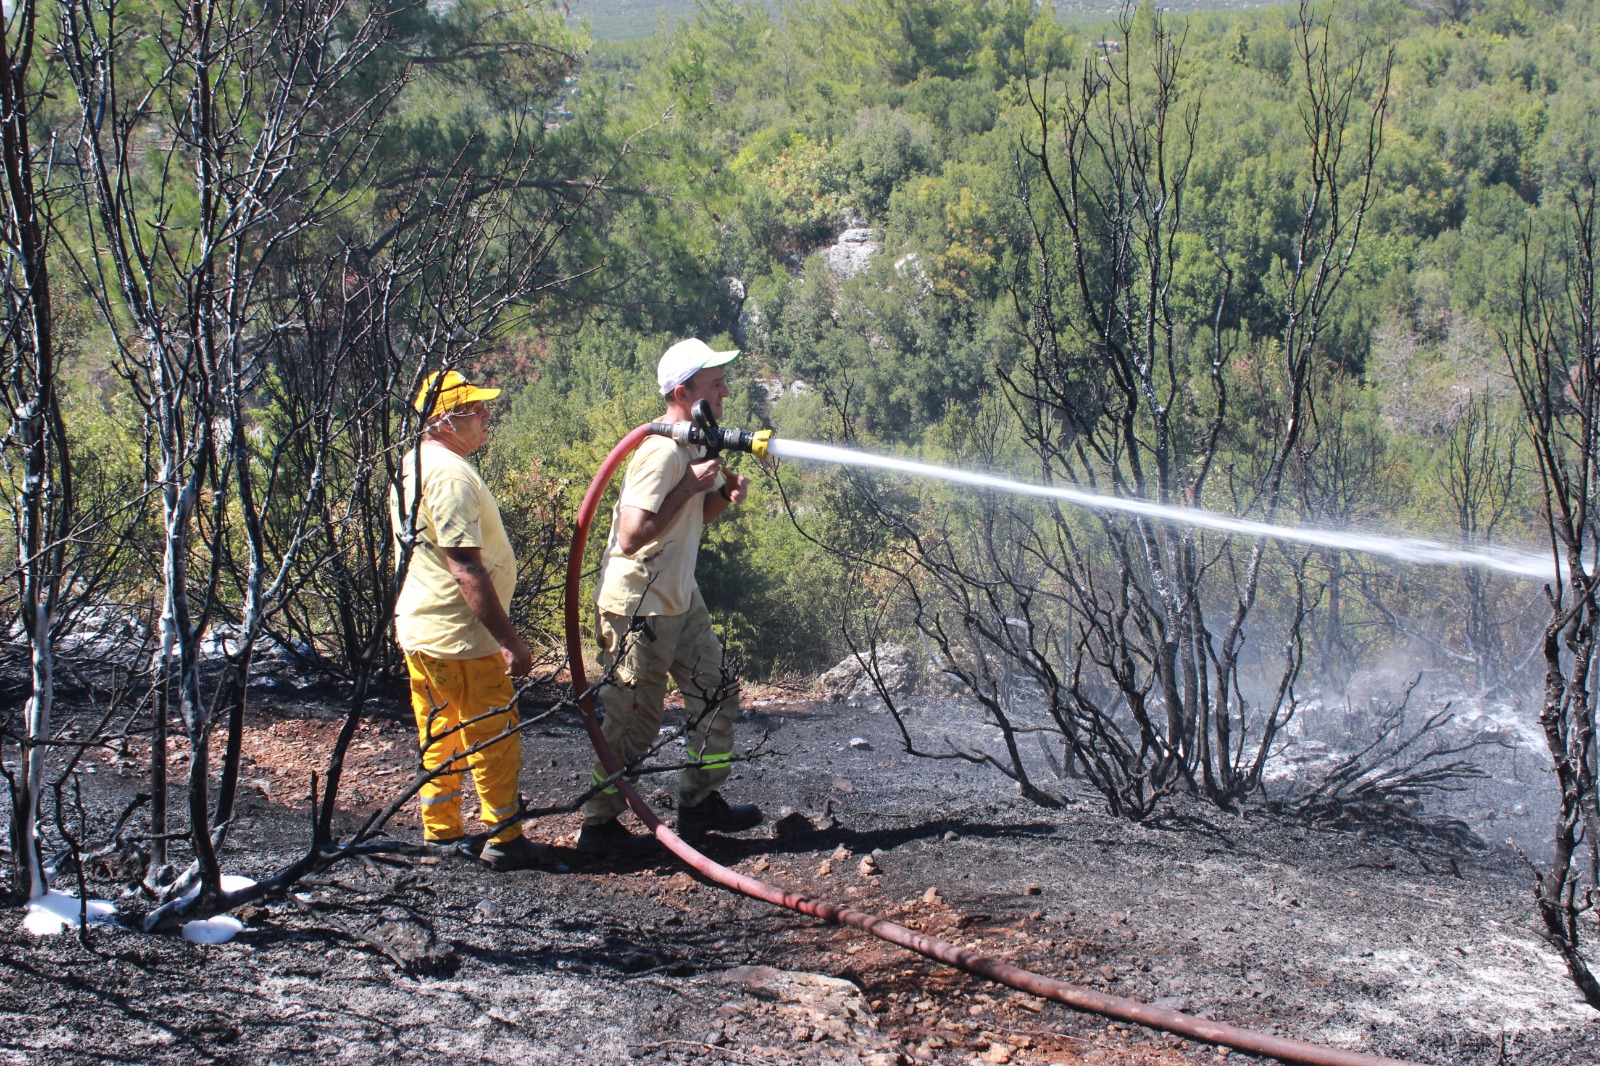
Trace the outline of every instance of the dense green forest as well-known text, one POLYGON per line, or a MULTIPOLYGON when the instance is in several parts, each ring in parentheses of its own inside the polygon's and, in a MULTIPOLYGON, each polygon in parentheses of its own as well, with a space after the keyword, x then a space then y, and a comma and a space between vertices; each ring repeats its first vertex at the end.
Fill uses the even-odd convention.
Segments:
MULTIPOLYGON (((1213 465, 1236 473, 1274 439, 1268 365, 1287 340, 1282 284, 1308 196, 1305 67, 1295 8, 1174 15, 1130 10, 1124 25, 1023 2, 700 3, 692 17, 639 41, 588 43, 552 9, 477 0, 384 17, 362 58, 314 107, 368 123, 355 143, 298 163, 323 204, 292 233, 258 245, 265 309, 270 286, 323 293, 305 267, 344 249, 349 273, 375 278, 391 249, 459 239, 475 309, 445 334, 420 330, 401 359, 459 362, 507 388, 492 454, 484 458, 539 551, 610 442, 653 411, 649 365, 670 339, 691 333, 744 348, 730 421, 1034 475, 1050 473, 1019 428, 1017 379, 1039 355, 1041 302, 1057 299, 1041 263, 1061 253, 1062 220, 1047 207, 1048 156, 1062 150, 1055 110, 1092 76, 1120 71, 1148 83, 1160 35, 1174 44, 1169 130, 1171 217, 1162 236, 1161 331, 1183 353, 1169 386, 1184 395, 1217 344, 1233 389, 1213 465), (473 219, 485 202, 504 212, 476 252, 446 224, 473 219), (853 266, 826 254, 847 229, 858 238, 853 266)), ((1530 484, 1502 415, 1513 391, 1502 342, 1525 253, 1559 245, 1571 198, 1591 178, 1596 102, 1591 5, 1496 3, 1426 6, 1350 2, 1308 10, 1330 70, 1353 72, 1348 103, 1364 114, 1382 99, 1381 146, 1369 174, 1351 165, 1333 183, 1367 183, 1344 279, 1325 294, 1310 347, 1314 401, 1283 472, 1294 488, 1271 506, 1282 517, 1441 536, 1536 542, 1530 484), (1495 448, 1499 483, 1457 485, 1445 469, 1467 449, 1495 448)), ((55 319, 69 432, 85 486, 111 494, 146 479, 149 417, 129 341, 153 323, 127 310, 132 281, 114 279, 117 250, 82 183, 61 162, 81 129, 70 83, 93 84, 57 40, 73 23, 42 18, 34 151, 56 153, 48 172, 55 319)), ((840 472, 795 470, 788 503, 813 518, 797 529, 773 489, 713 533, 704 583, 747 670, 760 676, 818 669, 843 654, 843 562, 817 544, 881 554, 893 537, 840 472)), ((1409 617, 1361 594, 1364 563, 1346 560, 1312 597, 1318 654, 1346 668, 1366 651, 1421 639, 1441 661, 1474 664, 1483 679, 1518 654, 1514 602, 1464 634, 1448 620, 1409 617)), ((125 225, 189 234, 190 247, 147 248, 154 274, 187 270, 204 222, 172 153, 160 168, 139 164, 140 123, 160 123, 160 93, 127 128, 125 225)), ((273 626, 346 658, 363 630, 308 597, 273 626)), ((1259 510, 1237 478, 1175 489, 1227 512, 1259 510)), ((134 25, 159 17, 160 4, 91 4, 41 8, 134 25)), ((1081 372, 1076 404, 1100 405, 1086 336, 1048 339, 1081 372)), ((283 366, 255 380, 264 404, 239 417, 294 417, 283 366)), ((1485 597, 1449 573, 1391 576, 1427 586, 1422 603, 1485 597)), ((375 541, 339 580, 371 600, 365 568, 386 565, 375 541)), ((878 485, 879 502, 928 507, 936 489, 878 485)), ((530 624, 553 604, 545 568, 522 606, 530 624)), ((139 550, 107 582, 139 588, 139 550)), ((382 10, 343 8, 329 20, 356 24, 382 10)), ((135 76, 161 89, 156 49, 135 76)), ((1140 83, 1129 116, 1153 99, 1140 83)), ((1104 469, 1054 472, 1093 481, 1104 469)))

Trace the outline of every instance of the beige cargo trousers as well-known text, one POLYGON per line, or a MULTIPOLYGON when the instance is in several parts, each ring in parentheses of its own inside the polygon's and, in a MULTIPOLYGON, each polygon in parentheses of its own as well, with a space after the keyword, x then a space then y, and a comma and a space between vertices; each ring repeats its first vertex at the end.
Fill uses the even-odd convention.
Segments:
MULTIPOLYGON (((695 590, 688 611, 680 615, 639 617, 637 626, 632 618, 599 611, 596 632, 601 670, 615 669, 614 680, 599 689, 604 712, 603 736, 623 765, 645 753, 657 740, 663 717, 668 676, 684 694, 686 719, 689 724, 685 764, 678 781, 679 807, 699 804, 724 782, 730 773, 735 724, 741 712, 737 679, 722 680, 723 652, 700 592, 695 590), (717 696, 721 697, 708 707, 707 697, 717 696)), ((613 821, 626 809, 626 802, 615 787, 600 791, 585 804, 584 825, 613 821)), ((608 775, 597 759, 592 780, 600 784, 608 775)))

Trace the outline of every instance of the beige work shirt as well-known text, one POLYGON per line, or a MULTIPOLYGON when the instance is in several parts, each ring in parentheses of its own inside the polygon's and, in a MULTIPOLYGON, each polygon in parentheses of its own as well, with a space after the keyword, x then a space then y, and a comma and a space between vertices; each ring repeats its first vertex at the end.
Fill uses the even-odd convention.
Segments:
MULTIPOLYGON (((704 493, 689 501, 658 536, 630 555, 621 551, 617 537, 617 520, 622 506, 633 506, 652 513, 659 512, 668 494, 679 484, 691 464, 700 458, 704 449, 680 445, 667 437, 651 435, 636 450, 625 475, 621 494, 612 514, 612 523, 595 598, 600 611, 625 616, 681 615, 688 611, 697 586, 695 574, 699 543, 704 525, 704 493)), ((725 480, 719 475, 716 488, 720 488, 725 480)))
MULTIPOLYGON (((478 548, 502 606, 508 608, 515 588, 517 563, 492 494, 474 466, 442 444, 426 440, 420 446, 422 496, 416 519, 417 541, 396 607, 396 640, 405 651, 446 659, 471 659, 497 654, 500 643, 470 610, 450 570, 443 548, 478 548)), ((416 498, 417 450, 403 459, 403 501, 391 493, 391 519, 398 543, 404 512, 416 498)))

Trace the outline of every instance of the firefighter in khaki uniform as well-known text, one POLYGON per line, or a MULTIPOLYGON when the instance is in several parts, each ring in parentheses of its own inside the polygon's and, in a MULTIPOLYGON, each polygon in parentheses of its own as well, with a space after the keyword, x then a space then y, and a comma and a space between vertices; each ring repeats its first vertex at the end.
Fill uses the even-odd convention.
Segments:
MULTIPOLYGON (((425 767, 434 769, 518 723, 513 679, 531 672, 531 654, 505 613, 515 587, 516 561, 491 492, 466 456, 488 441, 489 402, 500 390, 473 387, 455 370, 428 376, 413 405, 430 416, 421 443, 403 460, 403 485, 390 504, 396 540, 402 540, 409 516, 415 508, 415 545, 396 609, 396 634, 408 666, 412 701, 425 767)), ((464 836, 461 807, 462 762, 471 770, 485 825, 495 825, 519 811, 520 733, 514 733, 454 763, 452 771, 433 778, 419 791, 424 839, 433 844, 458 844, 464 836)), ((494 833, 478 857, 496 871, 536 867, 547 849, 524 839, 518 822, 494 833)))
MULTIPOLYGON (((717 790, 729 773, 739 698, 737 683, 722 676, 723 654, 694 575, 702 527, 747 496, 748 479, 726 472, 719 461, 661 435, 646 438, 632 457, 614 513, 597 592, 597 634, 602 668, 615 668, 614 683, 601 687, 605 739, 624 764, 646 753, 658 736, 669 675, 683 692, 690 729, 685 766, 678 781, 678 832, 688 839, 712 830, 735 832, 761 824, 762 813, 752 805, 729 805, 717 790), (721 695, 711 707, 705 697, 721 695)), ((705 398, 718 419, 728 393, 723 366, 738 355, 737 351, 716 352, 697 338, 673 344, 658 362, 658 385, 667 405, 660 422, 689 421, 694 403, 705 398)), ((627 805, 615 788, 597 794, 586 804, 578 851, 619 858, 653 851, 654 838, 632 834, 616 820, 627 805)), ((597 761, 593 780, 603 782, 606 772, 597 761)))

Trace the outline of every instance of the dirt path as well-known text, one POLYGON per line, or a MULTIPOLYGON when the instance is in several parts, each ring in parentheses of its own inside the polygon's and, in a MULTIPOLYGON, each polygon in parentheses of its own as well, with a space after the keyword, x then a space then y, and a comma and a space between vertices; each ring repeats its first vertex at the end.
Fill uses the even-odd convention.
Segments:
MULTIPOLYGON (((245 910, 246 934, 218 947, 97 929, 88 951, 70 937, 30 938, 13 919, 0 926, 0 1063, 176 1062, 855 1063, 1208 1063, 1245 1060, 1144 1030, 1129 1030, 964 976, 861 935, 737 897, 693 877, 670 859, 612 869, 571 852, 576 815, 534 824, 530 834, 557 845, 566 870, 497 875, 452 856, 342 866, 305 887, 304 898, 245 910), (433 974, 406 977, 363 938, 432 945, 433 974)), ((1600 1063, 1600 1021, 1577 1001, 1556 960, 1535 935, 1524 874, 1513 856, 1499 851, 1457 852, 1381 834, 1317 833, 1259 814, 1241 819, 1195 808, 1140 827, 1108 818, 1087 795, 1066 810, 1046 811, 1015 801, 998 778, 974 767, 904 757, 886 716, 831 704, 769 703, 752 708, 746 737, 770 730, 771 757, 740 767, 728 792, 810 821, 710 845, 713 857, 770 881, 855 905, 1054 976, 1245 1026, 1432 1063, 1600 1063)), ((265 713, 252 735, 249 791, 231 852, 231 872, 264 874, 302 844, 304 779, 331 724, 325 710, 303 705, 265 713)), ((587 775, 586 743, 574 720, 546 722, 525 743, 524 789, 533 804, 569 798, 587 775)), ((374 721, 358 741, 353 793, 372 804, 406 763, 407 725, 374 721)), ((97 767, 102 803, 117 807, 131 792, 139 753, 97 767)))

